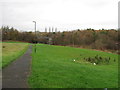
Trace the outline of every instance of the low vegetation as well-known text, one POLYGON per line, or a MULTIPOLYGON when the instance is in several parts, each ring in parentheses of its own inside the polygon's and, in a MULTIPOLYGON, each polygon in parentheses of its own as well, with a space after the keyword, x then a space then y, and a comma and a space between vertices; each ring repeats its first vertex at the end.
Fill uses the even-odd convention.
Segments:
POLYGON ((24 43, 10 42, 3 42, 2 45, 2 67, 4 67, 11 63, 14 59, 15 60, 21 55, 25 52, 28 47, 28 43, 24 43))
POLYGON ((35 53, 34 51, 35 47, 33 47, 32 59, 31 74, 28 79, 28 82, 31 88, 117 88, 118 86, 118 55, 116 54, 109 53, 105 52, 95 51, 92 50, 75 48, 63 46, 56 46, 40 44, 37 44, 37 52, 35 53), (93 64, 96 63, 96 65, 93 64), (108 62, 109 60, 109 64, 108 62))
POLYGON ((112 59, 109 57, 104 57, 97 55, 94 57, 86 57, 88 58, 84 57, 84 60, 89 61, 87 62, 98 64, 96 65, 101 64, 109 64, 111 60, 112 61, 116 62, 116 59, 112 59))

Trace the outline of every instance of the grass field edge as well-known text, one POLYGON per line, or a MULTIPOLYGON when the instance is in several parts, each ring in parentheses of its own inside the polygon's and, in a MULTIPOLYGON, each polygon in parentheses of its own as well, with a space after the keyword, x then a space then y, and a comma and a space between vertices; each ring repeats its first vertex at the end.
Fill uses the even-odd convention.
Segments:
POLYGON ((2 64, 2 69, 6 67, 18 58, 24 54, 27 50, 30 44, 29 44, 20 52, 19 53, 19 54, 10 61, 10 62, 3 66, 2 64))

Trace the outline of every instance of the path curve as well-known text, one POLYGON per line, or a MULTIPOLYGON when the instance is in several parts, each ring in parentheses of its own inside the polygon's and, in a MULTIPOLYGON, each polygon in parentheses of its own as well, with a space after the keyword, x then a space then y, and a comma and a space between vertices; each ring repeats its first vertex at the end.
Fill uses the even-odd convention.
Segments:
POLYGON ((32 51, 32 46, 31 44, 25 54, 21 56, 21 57, 14 61, 9 65, 2 70, 2 88, 28 88, 27 79, 28 76, 30 71, 30 64, 32 59, 31 55, 32 51))

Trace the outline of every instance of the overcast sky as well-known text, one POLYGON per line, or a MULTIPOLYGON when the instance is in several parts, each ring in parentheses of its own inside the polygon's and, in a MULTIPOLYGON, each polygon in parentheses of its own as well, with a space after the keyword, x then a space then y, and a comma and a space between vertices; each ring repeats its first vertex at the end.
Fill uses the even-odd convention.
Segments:
POLYGON ((105 28, 108 29, 114 29, 118 28, 118 1, 120 0, 2 0, 0 1, 0 5, 2 12, 2 21, 2 25, 7 26, 13 27, 19 30, 29 31, 34 30, 34 23, 31 21, 36 21, 37 23, 37 30, 42 31, 44 31, 44 28, 47 27, 47 28, 52 27, 56 27, 61 31, 65 30, 82 29, 90 28, 97 29, 105 28))

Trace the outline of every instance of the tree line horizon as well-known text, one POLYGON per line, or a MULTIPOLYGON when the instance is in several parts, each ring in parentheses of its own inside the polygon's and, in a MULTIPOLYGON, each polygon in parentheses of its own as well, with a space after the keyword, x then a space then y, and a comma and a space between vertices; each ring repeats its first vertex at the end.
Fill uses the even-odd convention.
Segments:
POLYGON ((69 46, 85 48, 95 49, 102 50, 108 50, 112 51, 116 53, 118 53, 119 46, 120 42, 120 38, 118 38, 118 33, 119 35, 120 30, 114 29, 105 29, 97 30, 89 28, 88 29, 80 30, 80 29, 69 31, 58 32, 56 27, 54 32, 52 27, 51 31, 53 32, 50 32, 50 27, 48 33, 46 27, 45 30, 47 32, 41 32, 37 31, 37 33, 35 36, 35 32, 29 31, 19 31, 16 29, 12 27, 10 28, 7 26, 3 26, 1 27, 2 33, 2 41, 11 40, 16 41, 20 41, 32 43, 41 43, 55 45, 69 46))

